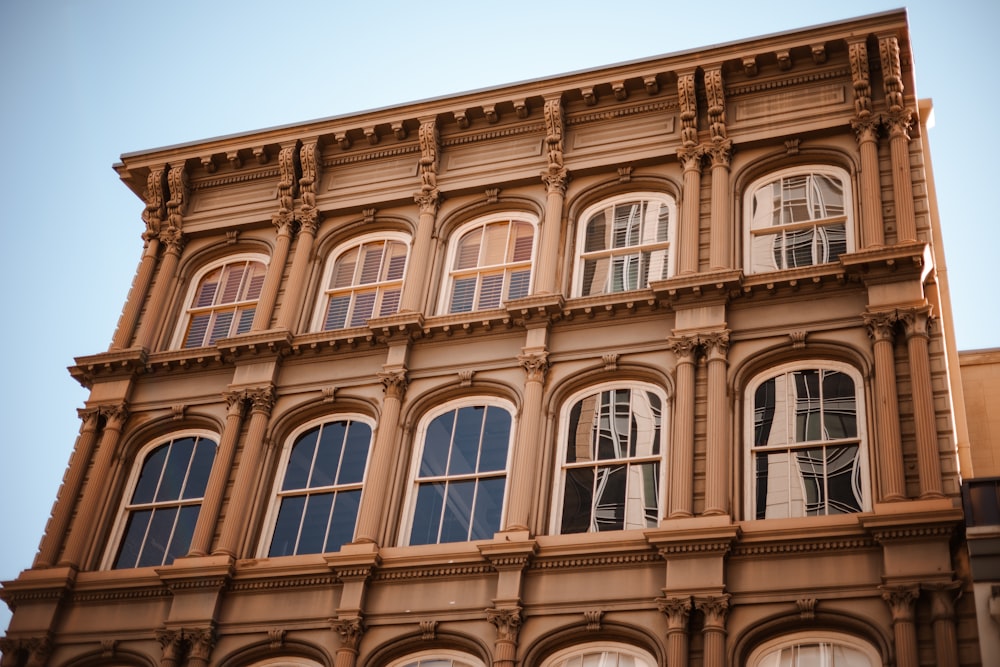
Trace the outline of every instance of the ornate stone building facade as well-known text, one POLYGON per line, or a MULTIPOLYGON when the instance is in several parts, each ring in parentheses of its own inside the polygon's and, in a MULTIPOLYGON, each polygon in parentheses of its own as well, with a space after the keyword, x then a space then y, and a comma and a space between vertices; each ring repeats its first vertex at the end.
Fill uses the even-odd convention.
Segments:
POLYGON ((445 98, 123 156, 117 173, 145 204, 142 259, 108 351, 77 359, 70 373, 91 391, 73 455, 34 563, 0 592, 15 614, 3 642, 3 667, 334 665, 338 667, 571 667, 575 665, 980 665, 959 474, 971 472, 971 454, 953 419, 955 367, 926 134, 929 105, 917 102, 905 12, 897 12, 445 98))

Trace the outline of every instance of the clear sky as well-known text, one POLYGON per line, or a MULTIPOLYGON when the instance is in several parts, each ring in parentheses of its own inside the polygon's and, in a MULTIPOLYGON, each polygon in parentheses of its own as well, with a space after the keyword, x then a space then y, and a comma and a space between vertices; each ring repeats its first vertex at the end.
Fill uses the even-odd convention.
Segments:
MULTIPOLYGON (((0 403, 4 431, 0 438, 0 580, 12 579, 31 564, 77 434, 85 393, 66 372, 74 357, 102 352, 108 347, 141 253, 142 203, 117 178, 110 166, 124 153, 402 103, 784 31, 899 8, 904 1, 784 2, 637 0, 627 2, 534 0, 400 2, 187 0, 151 4, 122 0, 0 0, 0 136, 6 152, 0 163, 0 223, 5 234, 0 248, 2 344, 8 355, 0 403)), ((1000 132, 993 113, 1000 105, 994 62, 1000 10, 995 0, 911 0, 909 7, 918 96, 935 100, 936 125, 930 136, 951 285, 959 350, 1000 347, 1000 308, 982 281, 1000 243, 998 214, 984 195, 998 189, 991 181, 1000 132)), ((11 617, 0 603, 0 629, 11 617)))

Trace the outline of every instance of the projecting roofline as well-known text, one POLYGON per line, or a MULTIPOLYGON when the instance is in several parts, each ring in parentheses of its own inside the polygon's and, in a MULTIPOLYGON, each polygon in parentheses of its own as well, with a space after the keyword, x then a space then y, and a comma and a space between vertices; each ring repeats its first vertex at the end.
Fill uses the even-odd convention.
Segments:
MULTIPOLYGON (((124 166, 124 161, 160 153, 175 152, 201 145, 225 142, 257 135, 277 133, 294 129, 304 130, 310 126, 327 125, 338 121, 413 107, 430 105, 450 100, 454 100, 517 88, 555 82, 561 80, 595 75, 605 71, 634 67, 669 59, 679 59, 696 54, 705 62, 719 59, 708 57, 712 51, 723 51, 738 46, 748 46, 754 43, 782 38, 810 32, 820 32, 832 29, 840 31, 854 23, 869 23, 880 19, 907 20, 906 7, 825 23, 736 40, 589 68, 540 77, 380 107, 235 133, 137 151, 128 152, 121 155, 121 162, 114 165, 116 170, 124 166)), ((734 57, 731 53, 725 60, 734 57)))

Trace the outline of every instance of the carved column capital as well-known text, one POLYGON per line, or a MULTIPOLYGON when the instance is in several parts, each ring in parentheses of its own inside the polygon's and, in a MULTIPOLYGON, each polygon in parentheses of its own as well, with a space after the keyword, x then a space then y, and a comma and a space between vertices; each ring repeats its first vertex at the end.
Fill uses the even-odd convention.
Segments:
POLYGON ((251 412, 262 413, 269 416, 276 400, 275 389, 270 385, 246 389, 246 399, 250 402, 251 412))
POLYGON ((436 188, 426 191, 421 191, 414 194, 415 203, 417 203, 421 214, 436 215, 437 210, 440 203, 440 192, 436 188))
POLYGON ((908 339, 915 337, 929 338, 931 327, 934 319, 932 315, 932 310, 930 306, 926 306, 921 308, 916 308, 904 311, 897 311, 897 316, 898 320, 902 325, 907 338, 908 339))
POLYGON ((888 130, 890 138, 902 138, 908 141, 910 140, 910 130, 913 124, 913 112, 907 108, 898 112, 894 112, 882 115, 882 123, 888 130))
POLYGON ((383 386, 385 396, 402 400, 408 385, 408 379, 405 370, 395 370, 391 371, 384 371, 377 374, 383 386))
POLYGON ((216 633, 213 627, 204 627, 185 631, 185 636, 189 643, 189 656, 192 661, 198 661, 207 664, 217 640, 216 633))
POLYGON ((953 582, 930 584, 922 584, 921 589, 929 592, 931 597, 931 606, 932 620, 947 620, 951 621, 955 619, 955 604, 962 594, 962 584, 958 580, 953 582))
POLYGON ((222 393, 223 399, 227 406, 227 414, 230 416, 242 416, 246 404, 247 396, 246 391, 231 391, 222 393))
POLYGON ((703 147, 698 146, 683 146, 677 149, 677 155, 684 172, 694 171, 701 172, 704 153, 703 147))
POLYGON ((46 635, 38 637, 32 637, 22 641, 22 648, 27 654, 27 658, 24 664, 27 667, 45 667, 48 663, 48 659, 54 648, 54 644, 50 636, 46 635))
POLYGON ((869 115, 862 118, 856 118, 851 120, 851 126, 855 133, 857 142, 860 145, 869 142, 877 142, 881 125, 880 119, 874 116, 869 115))
POLYGON ((175 226, 171 224, 166 227, 161 229, 159 235, 159 240, 161 244, 165 246, 167 252, 175 254, 179 256, 183 249, 185 243, 185 239, 179 227, 175 226))
POLYGON ((569 179, 569 173, 567 169, 563 167, 551 167, 541 172, 541 178, 549 194, 565 194, 569 179))
POLYGON ((518 356, 518 362, 525 371, 527 375, 527 380, 543 383, 547 372, 550 366, 547 353, 542 352, 540 353, 523 354, 518 356))
POLYGON ((895 311, 887 312, 874 311, 872 312, 867 312, 862 315, 870 337, 876 342, 881 341, 887 341, 892 342, 895 334, 895 327, 897 320, 895 311))
POLYGON ((105 405, 98 408, 100 415, 105 418, 105 430, 121 430, 129 415, 127 403, 122 403, 117 405, 105 405))
POLYGON ((902 622, 913 622, 916 602, 919 597, 920 589, 919 585, 902 585, 900 586, 880 586, 883 598, 890 607, 893 623, 902 622))
POLYGON ((707 596, 695 597, 694 602, 695 607, 705 615, 705 629, 724 629, 730 605, 730 594, 720 594, 707 596))
POLYGON ((656 600, 658 610, 667 617, 668 629, 670 631, 683 630, 687 628, 688 621, 692 608, 692 600, 691 596, 667 596, 656 600))
POLYGON ((676 357, 678 364, 685 363, 693 364, 695 360, 695 355, 699 343, 697 338, 693 336, 676 336, 668 339, 668 344, 671 350, 676 357))
POLYGON ((316 208, 312 206, 308 206, 304 205, 296 214, 295 219, 300 225, 300 231, 315 236, 320 222, 322 218, 320 211, 316 208))
POLYGON ((284 235, 291 236, 293 229, 293 225, 295 221, 293 214, 290 210, 282 210, 271 216, 271 221, 279 236, 284 235))
POLYGON ((733 149, 733 144, 731 139, 722 139, 705 147, 704 152, 710 159, 712 167, 729 167, 731 164, 733 149))
POLYGON ((340 636, 343 648, 349 649, 355 651, 357 650, 366 628, 362 616, 355 616, 341 619, 336 619, 332 621, 332 627, 340 636))
POLYGON ((179 664, 184 652, 184 639, 182 631, 178 629, 157 629, 155 632, 155 637, 157 641, 161 646, 161 665, 174 665, 179 664))
POLYGON ((522 621, 520 608, 489 608, 485 610, 488 621, 496 627, 498 641, 503 641, 516 642, 522 621))
POLYGON ((730 331, 726 330, 700 335, 698 340, 704 347, 707 353, 709 361, 726 361, 730 342, 730 331))

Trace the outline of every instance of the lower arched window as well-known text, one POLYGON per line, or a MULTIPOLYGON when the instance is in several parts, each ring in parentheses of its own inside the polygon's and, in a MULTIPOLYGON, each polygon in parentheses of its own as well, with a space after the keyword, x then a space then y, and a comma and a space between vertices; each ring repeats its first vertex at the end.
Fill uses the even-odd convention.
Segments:
POLYGON ((817 364, 799 363, 767 371, 752 382, 747 392, 746 440, 748 444, 747 480, 750 518, 763 519, 853 513, 868 510, 868 481, 863 391, 860 375, 851 367, 831 362, 817 364))
POLYGON ((449 650, 432 650, 407 655, 388 664, 387 667, 485 667, 484 663, 479 659, 471 655, 457 651, 449 650))
POLYGON ((755 649, 750 655, 746 663, 747 667, 879 667, 882 663, 878 651, 868 642, 847 634, 828 632, 804 632, 783 636, 765 643, 755 649))
POLYGON ((111 564, 114 569, 168 565, 188 552, 216 451, 216 442, 200 434, 184 434, 155 445, 141 456, 142 463, 133 470, 129 485, 130 493, 120 524, 121 536, 111 564))
POLYGON ((557 652, 543 662, 542 667, 656 667, 657 661, 647 652, 626 644, 612 643, 596 643, 570 648, 557 652))

